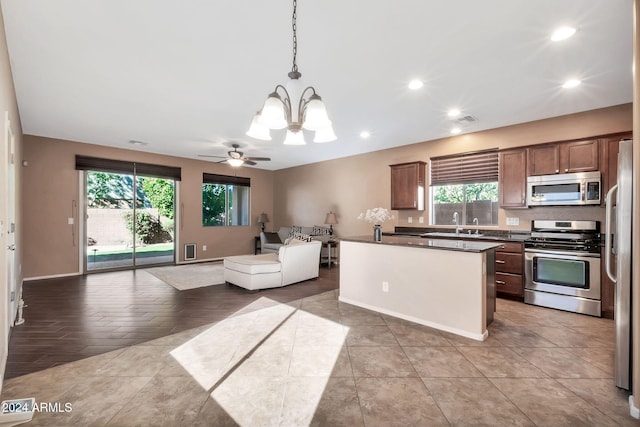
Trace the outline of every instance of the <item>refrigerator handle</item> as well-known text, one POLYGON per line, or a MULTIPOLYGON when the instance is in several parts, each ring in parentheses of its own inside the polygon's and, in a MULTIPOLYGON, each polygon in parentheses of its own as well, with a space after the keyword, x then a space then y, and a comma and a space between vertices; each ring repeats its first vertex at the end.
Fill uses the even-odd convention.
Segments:
POLYGON ((606 207, 605 234, 606 232, 605 241, 605 264, 606 274, 613 283, 617 283, 617 279, 611 270, 611 258, 613 238, 612 233, 611 226, 613 206, 613 197, 618 189, 618 185, 614 185, 608 192, 605 199, 606 207))

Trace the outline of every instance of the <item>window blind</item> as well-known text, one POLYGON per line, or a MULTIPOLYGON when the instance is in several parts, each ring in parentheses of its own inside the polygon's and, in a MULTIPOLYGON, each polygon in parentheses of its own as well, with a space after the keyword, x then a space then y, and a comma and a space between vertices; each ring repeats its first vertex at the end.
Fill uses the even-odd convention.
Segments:
POLYGON ((203 184, 218 184, 233 185, 250 187, 250 178, 242 177, 221 175, 215 174, 203 173, 203 184))
POLYGON ((88 170, 112 173, 118 173, 131 174, 135 173, 140 176, 147 176, 161 178, 168 178, 177 180, 181 180, 181 168, 168 166, 142 163, 92 157, 76 155, 76 170, 88 170))
POLYGON ((498 149, 492 149, 483 151, 468 153, 446 156, 433 157, 430 159, 431 167, 430 185, 449 185, 498 181, 499 168, 498 149))

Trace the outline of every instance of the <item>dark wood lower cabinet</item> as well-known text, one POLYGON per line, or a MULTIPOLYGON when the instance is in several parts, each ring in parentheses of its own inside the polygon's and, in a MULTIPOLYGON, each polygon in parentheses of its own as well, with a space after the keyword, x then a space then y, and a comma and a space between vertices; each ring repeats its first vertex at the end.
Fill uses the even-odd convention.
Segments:
POLYGON ((514 297, 520 300, 524 298, 523 244, 521 243, 505 242, 501 247, 496 250, 496 261, 495 268, 496 272, 495 276, 496 290, 498 296, 514 297))

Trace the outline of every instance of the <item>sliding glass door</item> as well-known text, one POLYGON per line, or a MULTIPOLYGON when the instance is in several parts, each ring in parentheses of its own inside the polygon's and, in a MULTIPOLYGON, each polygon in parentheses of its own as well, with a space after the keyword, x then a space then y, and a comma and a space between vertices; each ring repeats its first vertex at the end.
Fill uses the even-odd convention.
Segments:
POLYGON ((136 175, 135 166, 132 174, 86 170, 86 208, 85 271, 89 272, 108 269, 134 268, 138 266, 173 263, 175 247, 174 239, 175 197, 175 181, 171 179, 136 175))

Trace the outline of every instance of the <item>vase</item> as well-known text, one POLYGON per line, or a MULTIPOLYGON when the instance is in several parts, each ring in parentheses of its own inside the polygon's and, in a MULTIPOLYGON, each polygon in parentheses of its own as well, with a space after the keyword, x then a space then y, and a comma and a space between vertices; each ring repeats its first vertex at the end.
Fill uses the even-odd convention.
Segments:
POLYGON ((377 224, 373 226, 374 232, 374 241, 379 242, 382 240, 382 232, 381 225, 377 224))

